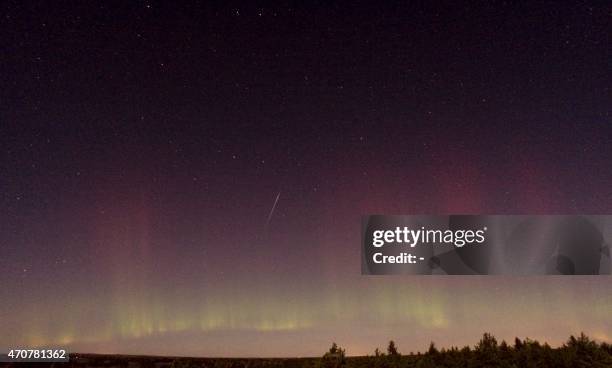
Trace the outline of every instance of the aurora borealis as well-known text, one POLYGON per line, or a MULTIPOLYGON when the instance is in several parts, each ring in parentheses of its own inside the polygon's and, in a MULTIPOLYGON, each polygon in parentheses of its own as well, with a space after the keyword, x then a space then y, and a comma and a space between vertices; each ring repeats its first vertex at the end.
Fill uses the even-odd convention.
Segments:
POLYGON ((272 7, 177 5, 149 2, 84 4, 72 7, 6 1, 1 6, 0 127, 0 347, 61 346, 77 352, 207 356, 319 356, 335 340, 351 355, 370 354, 393 338, 402 352, 425 350, 432 339, 439 346, 472 344, 485 330, 504 340, 527 336, 556 345, 583 331, 599 341, 612 341, 612 279, 607 276, 570 277, 362 276, 360 270, 360 217, 365 214, 559 214, 572 213, 609 214, 612 209, 612 130, 608 40, 609 12, 604 6, 546 4, 458 6, 324 5, 272 7))

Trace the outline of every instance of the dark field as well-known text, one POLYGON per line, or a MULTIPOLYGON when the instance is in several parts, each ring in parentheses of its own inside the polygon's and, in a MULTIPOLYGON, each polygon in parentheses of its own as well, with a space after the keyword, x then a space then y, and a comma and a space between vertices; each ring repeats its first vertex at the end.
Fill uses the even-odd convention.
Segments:
POLYGON ((571 336, 565 344, 557 348, 551 348, 548 344, 529 339, 521 340, 517 338, 511 345, 503 341, 499 343, 491 334, 484 334, 481 340, 473 347, 442 349, 438 350, 433 342, 426 353, 400 354, 391 340, 386 352, 382 352, 377 349, 372 356, 347 357, 345 350, 335 344, 322 357, 302 358, 190 358, 117 355, 71 354, 69 363, 1 363, 0 367, 84 367, 127 368, 176 368, 180 367, 231 368, 391 368, 416 368, 459 367, 472 368, 489 367, 512 368, 553 368, 612 367, 612 345, 593 341, 583 334, 578 337, 571 336))

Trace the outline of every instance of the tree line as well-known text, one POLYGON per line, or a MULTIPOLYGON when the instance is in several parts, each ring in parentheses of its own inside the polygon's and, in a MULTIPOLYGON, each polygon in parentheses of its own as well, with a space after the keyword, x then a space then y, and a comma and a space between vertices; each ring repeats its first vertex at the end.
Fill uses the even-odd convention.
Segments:
POLYGON ((312 368, 436 368, 449 367, 479 368, 483 367, 492 368, 597 368, 612 367, 612 345, 606 342, 598 343, 582 333, 579 337, 571 336, 561 347, 553 348, 546 343, 541 343, 536 340, 515 338, 513 344, 503 341, 499 343, 493 335, 486 332, 474 347, 466 346, 462 348, 455 347, 438 349, 433 341, 426 352, 411 353, 404 355, 400 353, 394 341, 389 342, 386 352, 376 349, 373 355, 362 357, 347 357, 346 351, 333 342, 331 347, 312 368))

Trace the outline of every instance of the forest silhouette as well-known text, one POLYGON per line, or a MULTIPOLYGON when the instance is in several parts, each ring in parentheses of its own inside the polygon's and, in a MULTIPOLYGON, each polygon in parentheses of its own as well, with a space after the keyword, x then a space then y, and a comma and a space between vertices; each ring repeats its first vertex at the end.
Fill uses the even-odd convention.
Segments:
POLYGON ((71 354, 70 363, 55 363, 50 366, 57 367, 66 366, 75 367, 186 368, 204 367, 209 368, 459 368, 598 368, 612 367, 612 344, 605 342, 600 343, 581 333, 578 337, 572 336, 561 346, 553 348, 547 343, 541 343, 536 340, 515 338, 513 342, 499 341, 492 335, 486 332, 474 346, 439 348, 432 341, 425 352, 416 352, 402 353, 394 341, 389 342, 385 351, 376 348, 370 356, 349 356, 346 350, 334 342, 321 357, 303 358, 191 358, 78 354, 71 354))
POLYGON ((460 367, 471 368, 492 367, 507 368, 553 368, 612 367, 612 345, 606 342, 598 343, 582 333, 578 337, 572 336, 561 347, 553 348, 546 343, 541 343, 536 340, 515 338, 514 343, 509 345, 506 341, 498 342, 494 336, 485 332, 481 339, 474 347, 466 346, 462 348, 455 347, 438 349, 434 342, 430 343, 429 349, 423 353, 419 352, 403 355, 399 352, 394 340, 389 342, 386 353, 376 349, 373 356, 347 358, 345 350, 339 347, 334 343, 328 352, 324 354, 319 364, 315 363, 313 367, 328 368, 431 368, 446 367, 451 368, 460 367))

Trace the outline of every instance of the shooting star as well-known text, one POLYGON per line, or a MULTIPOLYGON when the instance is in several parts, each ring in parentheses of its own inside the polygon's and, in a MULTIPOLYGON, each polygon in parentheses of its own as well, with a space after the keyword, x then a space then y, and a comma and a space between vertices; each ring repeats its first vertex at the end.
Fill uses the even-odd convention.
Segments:
POLYGON ((266 225, 266 229, 267 229, 269 225, 273 215, 278 202, 280 197, 281 192, 279 191, 277 195, 273 205, 267 219, 266 225))

